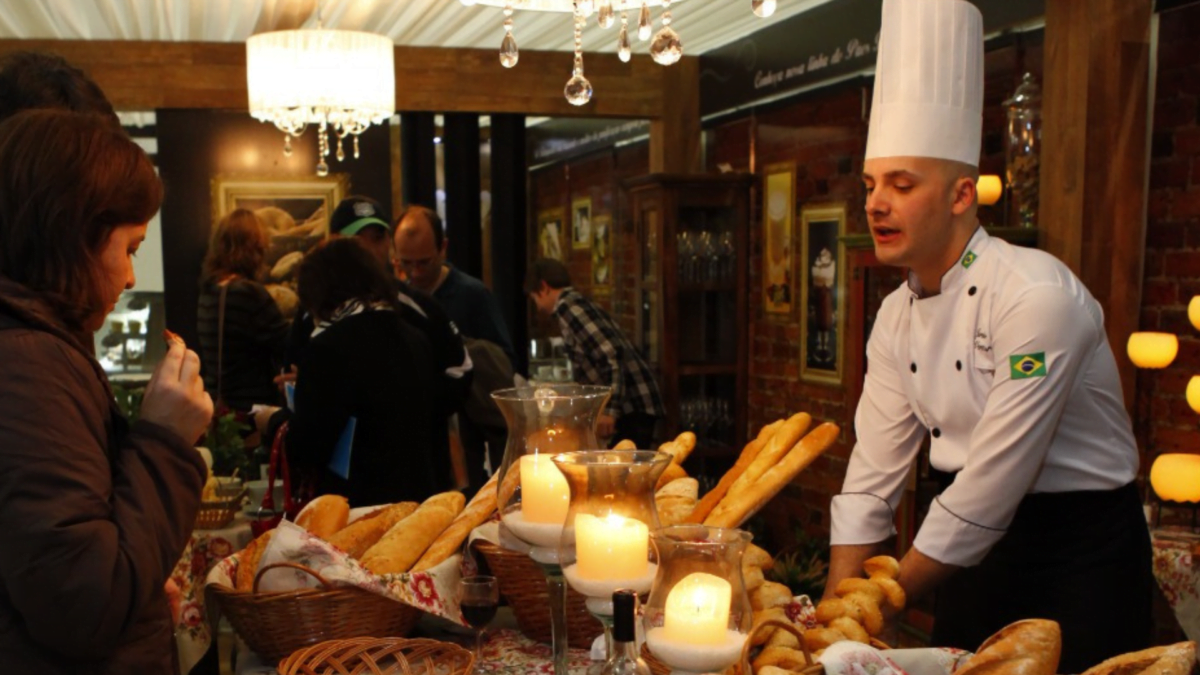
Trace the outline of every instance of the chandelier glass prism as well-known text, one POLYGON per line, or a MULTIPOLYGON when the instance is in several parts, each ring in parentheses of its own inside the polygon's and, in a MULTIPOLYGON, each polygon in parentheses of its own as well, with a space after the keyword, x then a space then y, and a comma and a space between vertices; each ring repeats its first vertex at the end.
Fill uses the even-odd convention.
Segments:
MULTIPOLYGON (((636 12, 636 38, 641 41, 650 41, 649 52, 654 61, 665 66, 677 63, 683 56, 682 40, 671 26, 671 5, 683 0, 460 0, 465 5, 487 5, 503 8, 505 34, 500 47, 499 58, 501 65, 507 68, 515 67, 519 60, 519 51, 514 32, 514 10, 568 13, 573 16, 574 38, 574 65, 571 76, 564 89, 564 96, 571 104, 580 106, 589 102, 593 93, 592 86, 585 76, 582 49, 582 33, 587 20, 594 14, 598 25, 605 30, 615 25, 619 16, 620 26, 617 37, 617 54, 621 61, 629 62, 632 55, 629 27, 630 12, 636 12), (661 7, 659 32, 653 33, 651 7, 661 7)), ((751 8, 755 15, 766 18, 775 12, 777 0, 751 0, 751 8)))

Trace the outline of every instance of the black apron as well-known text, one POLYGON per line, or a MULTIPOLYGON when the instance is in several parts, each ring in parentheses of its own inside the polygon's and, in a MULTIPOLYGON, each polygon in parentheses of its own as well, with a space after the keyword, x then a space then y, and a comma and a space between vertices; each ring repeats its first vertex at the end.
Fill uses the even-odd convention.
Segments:
MULTIPOLYGON (((948 646, 973 651, 999 629, 1020 619, 1040 618, 1058 621, 1062 630, 1062 655, 1057 673, 1080 673, 1112 656, 1152 646, 1152 599, 1155 585, 1149 532, 1135 484, 1112 490, 1029 494, 1023 499, 1007 532, 979 565, 960 570, 938 589, 932 643, 936 646, 948 646)), ((954 478, 947 474, 944 487, 954 478)))

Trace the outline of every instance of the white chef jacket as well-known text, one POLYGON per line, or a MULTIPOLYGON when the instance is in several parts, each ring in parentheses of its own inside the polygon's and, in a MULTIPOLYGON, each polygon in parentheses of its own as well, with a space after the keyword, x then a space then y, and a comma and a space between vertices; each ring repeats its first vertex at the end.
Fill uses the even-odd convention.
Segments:
POLYGON ((915 276, 885 299, 868 342, 868 370, 856 415, 857 443, 850 460, 842 493, 831 501, 833 545, 876 544, 894 533, 893 515, 924 434, 931 434, 931 466, 957 475, 952 485, 935 499, 913 545, 924 554, 945 564, 975 566, 1004 534, 1026 493, 1115 489, 1135 478, 1139 461, 1113 354, 1106 339, 1101 308, 1079 279, 1062 262, 1042 251, 1018 247, 990 237, 980 226, 956 264, 942 277, 941 294, 920 299, 915 276))

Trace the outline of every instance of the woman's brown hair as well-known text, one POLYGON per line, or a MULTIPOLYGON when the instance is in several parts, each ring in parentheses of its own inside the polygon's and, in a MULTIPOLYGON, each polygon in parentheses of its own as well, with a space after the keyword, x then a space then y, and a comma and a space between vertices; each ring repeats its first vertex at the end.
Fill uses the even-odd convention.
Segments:
POLYGON ((68 326, 79 329, 90 316, 106 310, 105 281, 98 255, 117 226, 146 223, 161 207, 163 186, 145 152, 106 116, 49 109, 22 111, 0 124, 0 274, 44 296, 68 326))
POLYGON ((239 208, 224 216, 216 226, 203 266, 202 283, 216 282, 229 275, 237 275, 256 280, 262 270, 269 241, 265 228, 257 216, 251 210, 239 208))

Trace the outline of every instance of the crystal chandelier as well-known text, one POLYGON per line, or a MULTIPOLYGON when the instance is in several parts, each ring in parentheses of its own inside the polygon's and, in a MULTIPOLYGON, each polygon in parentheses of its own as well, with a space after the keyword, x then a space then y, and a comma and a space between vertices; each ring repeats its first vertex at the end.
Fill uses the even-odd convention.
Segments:
POLYGON ((352 135, 354 158, 359 156, 358 136, 373 123, 378 124, 392 115, 395 106, 394 45, 388 37, 364 32, 323 29, 318 7, 317 28, 267 32, 247 39, 247 79, 250 115, 256 119, 272 123, 284 133, 284 155, 291 156, 291 137, 300 137, 310 123, 317 127, 319 159, 315 172, 321 176, 328 175, 329 129, 337 136, 336 158, 340 161, 345 159, 343 139, 352 135))
MULTIPOLYGON (((598 25, 604 29, 612 28, 619 14, 620 26, 617 38, 618 56, 624 62, 628 62, 632 54, 628 25, 630 11, 637 11, 637 38, 642 41, 650 40, 649 52, 654 61, 665 66, 677 63, 684 53, 680 37, 671 26, 671 0, 460 0, 465 5, 481 4, 503 8, 505 33, 499 52, 500 64, 507 68, 515 67, 520 57, 513 31, 515 9, 567 13, 572 14, 574 27, 574 65, 571 77, 564 88, 565 99, 571 104, 581 106, 589 102, 593 93, 592 84, 585 78, 582 51, 582 33, 587 19, 596 13, 598 25), (652 36, 651 6, 662 6, 660 30, 652 36)), ((759 17, 767 17, 775 12, 777 0, 751 0, 752 11, 759 17)))

